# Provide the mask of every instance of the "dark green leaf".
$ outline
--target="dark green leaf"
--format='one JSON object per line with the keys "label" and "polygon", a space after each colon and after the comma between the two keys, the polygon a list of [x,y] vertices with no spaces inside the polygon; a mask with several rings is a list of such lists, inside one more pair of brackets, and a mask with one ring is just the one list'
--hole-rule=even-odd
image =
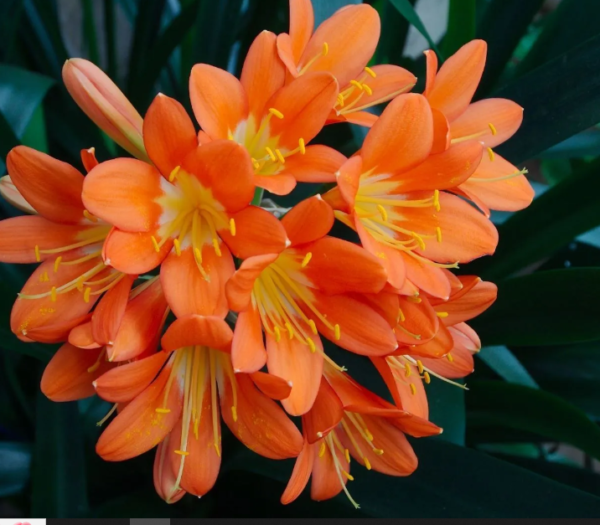
{"label": "dark green leaf", "polygon": [[550,185],[554,185],[569,177],[572,173],[572,168],[571,163],[568,158],[559,158],[561,159],[542,160],[541,165],[541,171],[545,179]]}
{"label": "dark green leaf", "polygon": [[362,0],[312,0],[315,18],[315,27],[316,27],[332,15],[339,9],[350,4],[358,4],[362,3]]}
{"label": "dark green leaf", "polygon": [[82,32],[83,40],[85,43],[90,61],[98,65],[100,60],[96,31],[95,16],[92,0],[83,0],[82,5],[82,21],[83,19]]}
{"label": "dark green leaf", "polygon": [[34,112],[30,121],[21,139],[22,144],[46,153],[48,152],[48,143],[46,129],[44,110],[43,106],[39,105]]}
{"label": "dark green leaf", "polygon": [[569,269],[547,271],[510,279],[498,284],[498,298],[491,308],[470,322],[479,334],[485,345],[505,344],[518,346],[533,345],[549,345],[600,340],[600,325],[597,318],[597,303],[600,292],[600,268],[575,268]]}
{"label": "dark green leaf", "polygon": [[541,154],[540,157],[544,159],[558,159],[562,160],[575,157],[600,156],[600,129],[594,128],[579,133],[552,147]]}
{"label": "dark green leaf", "polygon": [[582,411],[559,397],[544,391],[520,385],[496,381],[479,381],[471,383],[471,391],[467,399],[469,425],[500,425],[541,435],[552,441],[570,444],[582,450],[593,457],[600,458],[600,428]]}
{"label": "dark green leaf", "polygon": [[464,445],[465,441],[465,391],[459,387],[446,383],[436,378],[432,378],[431,382],[426,388],[427,397],[429,405],[429,419],[434,423],[443,429],[443,433],[431,439],[438,439],[450,442],[459,445]]}
{"label": "dark green leaf", "polygon": [[30,474],[31,454],[31,447],[25,443],[0,442],[0,497],[5,497],[22,491],[29,479]]}
{"label": "dark green leaf", "polygon": [[550,147],[600,122],[600,34],[575,48],[571,49],[527,74],[520,77],[493,95],[510,99],[525,107],[525,116],[523,124],[517,133],[509,141],[498,148],[499,153],[515,163],[520,163],[534,157]]}
{"label": "dark green leaf", "polygon": [[476,0],[450,0],[449,4],[448,27],[440,47],[443,54],[448,57],[455,53],[461,47],[475,37],[476,23]]}
{"label": "dark green leaf", "polygon": [[[388,0],[384,0],[381,13],[381,36],[377,48],[373,62],[376,64],[388,63],[395,64],[401,64],[408,31],[410,26],[407,19],[401,15],[398,11]],[[414,0],[411,2],[414,6]]]}
{"label": "dark green leaf", "polygon": [[432,39],[425,27],[422,21],[416,12],[412,4],[407,0],[389,0],[402,16],[404,16],[422,35],[427,41],[430,47],[442,58],[443,57],[435,42]]}
{"label": "dark green leaf", "polygon": [[115,6],[115,0],[103,0],[104,4],[104,34],[106,42],[106,53],[108,65],[106,73],[107,72],[108,76],[116,82],[117,80],[117,64],[116,41],[116,29]]}
{"label": "dark green leaf", "polygon": [[40,391],[36,408],[37,417],[35,446],[33,462],[32,517],[44,517],[51,516],[59,518],[76,517],[87,511],[87,498],[81,427],[77,402],[59,403],[48,400]]}
{"label": "dark green leaf", "polygon": [[491,346],[483,348],[481,352],[476,355],[497,373],[500,377],[509,382],[538,389],[538,386],[525,367],[519,361],[509,349],[504,346]]}

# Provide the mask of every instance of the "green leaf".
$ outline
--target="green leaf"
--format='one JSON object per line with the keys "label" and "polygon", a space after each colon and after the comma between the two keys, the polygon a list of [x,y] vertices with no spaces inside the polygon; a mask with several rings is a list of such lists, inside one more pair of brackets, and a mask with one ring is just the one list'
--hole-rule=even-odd
{"label": "green leaf", "polygon": [[537,384],[526,369],[508,348],[504,346],[491,346],[483,348],[481,352],[476,355],[497,373],[500,377],[509,382],[533,388],[539,388]]}
{"label": "green leaf", "polygon": [[95,16],[93,8],[92,0],[83,0],[82,5],[82,35],[89,57],[90,61],[98,65],[100,60],[96,31],[95,20]]}
{"label": "green leaf", "polygon": [[[398,11],[388,0],[384,0],[382,5],[380,14],[381,20],[381,35],[373,61],[376,64],[382,64],[387,63],[400,65],[402,62],[403,52],[410,25],[407,19],[401,15]],[[414,0],[411,2],[414,6]]]}
{"label": "green leaf", "polygon": [[25,443],[5,442],[0,442],[0,497],[4,497],[21,492],[24,488],[29,479],[30,474],[31,456],[31,447]]}
{"label": "green leaf", "polygon": [[600,340],[600,325],[597,318],[597,304],[600,293],[600,268],[574,268],[541,272],[500,282],[498,286],[498,298],[491,308],[470,322],[481,338],[485,345],[549,345]]}
{"label": "green leaf", "polygon": [[477,37],[486,40],[488,47],[488,51],[485,69],[477,93],[478,97],[487,94],[494,87],[512,56],[519,42],[542,5],[544,0],[491,0],[487,5],[477,31]]}
{"label": "green leaf", "polygon": [[116,31],[115,0],[103,0],[104,4],[104,10],[103,14],[104,18],[104,33],[106,44],[106,53],[108,65],[106,72],[108,76],[116,82],[117,82],[117,63],[116,40]]}
{"label": "green leaf", "polygon": [[48,146],[48,141],[47,137],[44,110],[43,106],[39,105],[35,110],[29,123],[23,134],[21,140],[22,144],[46,153],[49,151]]}
{"label": "green leaf", "polygon": [[315,28],[325,20],[334,14],[338,10],[346,5],[355,4],[361,4],[363,0],[312,0],[315,18]]}
{"label": "green leaf", "polygon": [[562,160],[575,157],[579,158],[581,157],[600,156],[600,129],[597,127],[581,132],[550,148],[539,156],[544,159]]}
{"label": "green leaf", "polygon": [[559,158],[561,159],[541,160],[541,172],[550,185],[555,185],[570,176],[573,170],[570,162],[568,158]]}
{"label": "green leaf", "polygon": [[537,434],[554,441],[573,445],[593,457],[600,458],[600,429],[584,412],[557,396],[541,390],[515,384],[496,381],[478,381],[471,384],[471,391],[467,399],[468,417],[469,425],[500,425]]}
{"label": "green leaf", "polygon": [[512,99],[525,109],[525,116],[523,124],[517,133],[506,143],[500,146],[497,151],[515,164],[534,157],[550,147],[563,141],[569,137],[600,122],[600,34],[575,48],[571,49],[527,74],[515,80],[493,96]]}
{"label": "green leaf", "polygon": [[455,53],[461,47],[475,37],[476,23],[476,0],[450,0],[449,4],[448,25],[447,31],[440,46],[443,54],[448,57]]}
{"label": "green leaf", "polygon": [[32,517],[44,517],[51,516],[59,518],[76,517],[86,512],[88,507],[81,427],[77,402],[59,403],[48,400],[40,391],[36,408],[37,417],[35,445],[33,463]]}
{"label": "green leaf", "polygon": [[500,240],[496,253],[492,257],[479,260],[470,265],[469,271],[493,280],[507,276],[547,257],[570,242],[577,236],[595,227],[600,225],[600,208],[597,197],[600,187],[600,158],[580,169],[548,190],[538,198],[526,209],[515,214],[498,228]]}
{"label": "green leaf", "polygon": [[455,386],[432,377],[431,383],[426,386],[426,390],[429,407],[429,420],[443,429],[443,433],[431,439],[438,439],[459,445],[465,445],[465,429],[466,425],[465,408],[465,391],[459,387]]}
{"label": "green leaf", "polygon": [[397,9],[399,13],[407,19],[421,34],[427,41],[431,49],[435,51],[442,60],[443,56],[436,44],[432,39],[425,27],[422,21],[416,12],[412,4],[407,0],[389,0],[393,6]]}

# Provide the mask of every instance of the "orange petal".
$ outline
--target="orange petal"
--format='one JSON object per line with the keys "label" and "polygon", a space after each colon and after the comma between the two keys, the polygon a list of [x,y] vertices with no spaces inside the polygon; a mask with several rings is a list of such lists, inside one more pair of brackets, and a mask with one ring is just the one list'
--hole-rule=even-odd
{"label": "orange petal", "polygon": [[328,123],[341,122],[347,122],[365,127],[371,128],[378,120],[379,116],[373,113],[366,111],[355,111],[342,115],[332,117],[332,115],[329,116]]}
{"label": "orange petal", "polygon": [[354,207],[357,192],[358,192],[361,176],[364,172],[363,168],[362,157],[358,155],[347,160],[340,168],[336,174],[336,178],[340,194],[348,207],[350,208]]}
{"label": "orange petal", "polygon": [[265,104],[274,93],[284,85],[286,70],[278,55],[276,42],[277,38],[274,33],[264,30],[254,40],[247,53],[242,70],[240,80],[248,98],[249,108],[250,113],[254,115],[258,122],[265,112]]}
{"label": "orange petal", "polygon": [[[283,459],[295,457],[300,453],[303,443],[302,436],[294,424],[277,403],[259,391],[254,385],[250,377],[244,374],[236,374],[232,379],[228,374],[224,374],[224,381],[219,384],[219,390],[223,420],[235,436],[254,452],[271,459]],[[234,400],[231,381],[235,381],[237,392],[237,404]],[[236,415],[231,409],[236,406]]]}
{"label": "orange petal", "polygon": [[[221,461],[220,453],[217,453],[217,447],[221,448],[219,443],[214,443],[215,430],[213,426],[216,422],[216,434],[220,440],[221,432],[218,412],[213,418],[213,408],[210,388],[206,388],[203,397],[201,414],[199,422],[190,421],[189,427],[185,428],[185,423],[181,421],[177,423],[170,436],[170,448],[168,452],[170,459],[172,471],[177,474],[182,471],[180,486],[191,494],[199,497],[204,495],[214,486],[220,469]],[[182,449],[182,432],[187,433],[186,450],[189,454],[184,456],[175,452]]]}
{"label": "orange petal", "polygon": [[283,225],[270,213],[260,207],[250,206],[237,213],[232,218],[235,224],[235,236],[231,234],[231,229],[220,230],[219,234],[229,247],[236,257],[243,259],[260,255],[279,253],[285,249],[287,238]]}
{"label": "orange petal", "polygon": [[68,91],[78,105],[94,123],[116,142],[135,157],[143,160],[147,160],[142,137],[142,118],[125,96],[103,71],[92,63],[84,59],[75,58],[69,60],[64,64],[62,72],[63,80]]}
{"label": "orange petal", "polygon": [[336,186],[322,195],[323,200],[329,204],[334,210],[343,212],[348,213],[349,210],[348,205],[344,199],[338,186]]}
{"label": "orange petal", "polygon": [[420,303],[417,303],[412,300],[403,296],[398,296],[398,305],[400,310],[399,319],[396,325],[395,330],[396,337],[399,343],[407,345],[416,345],[425,343],[431,340],[436,334],[439,328],[439,319],[435,311],[426,298],[422,298]]}
{"label": "orange petal", "polygon": [[171,351],[190,346],[200,345],[218,349],[228,346],[232,342],[233,334],[230,327],[222,318],[214,316],[190,315],[175,320],[169,327],[161,340],[164,350]]}
{"label": "orange petal", "polygon": [[291,386],[288,381],[268,373],[258,371],[250,374],[250,376],[255,385],[266,395],[271,399],[280,400],[286,399],[290,394],[291,390]]}
{"label": "orange petal", "polygon": [[262,188],[275,195],[288,195],[296,187],[297,183],[296,179],[290,173],[279,173],[272,175],[254,175],[254,183],[257,187]]}
{"label": "orange petal", "polygon": [[435,78],[434,85],[427,97],[432,107],[441,111],[446,115],[447,119],[451,122],[466,110],[476,90],[482,75],[486,59],[487,45],[484,40],[473,40],[459,49],[456,53],[445,61]]}
{"label": "orange petal", "polygon": [[305,434],[305,438],[310,443],[314,443],[317,441],[338,425],[342,419],[344,414],[342,403],[334,390],[329,384],[326,379],[322,377],[318,394],[310,411],[303,416],[303,430]]}
{"label": "orange petal", "polygon": [[284,333],[278,343],[273,337],[267,334],[267,364],[269,372],[292,383],[292,389],[289,397],[281,402],[290,415],[302,415],[310,410],[318,393],[323,366],[323,358],[321,341],[318,336],[311,336],[317,350],[314,354],[307,345],[296,338],[290,339]]}
{"label": "orange petal", "polygon": [[334,223],[334,216],[332,208],[319,195],[304,200],[299,203],[290,210],[280,221],[284,227],[292,246],[300,245],[320,239],[329,233]]}
{"label": "orange petal", "polygon": [[486,147],[494,147],[504,142],[514,135],[521,125],[523,118],[523,108],[511,100],[495,98],[474,102],[456,120],[451,123],[450,129],[452,140],[460,139],[465,137],[474,136]]}
{"label": "orange petal", "polygon": [[123,361],[131,359],[141,354],[149,348],[156,346],[164,323],[167,307],[160,280],[155,277],[151,284],[146,287],[129,301],[113,344],[106,349],[111,361]]}
{"label": "orange petal", "polygon": [[77,326],[71,330],[68,336],[68,342],[72,345],[82,349],[89,349],[100,348],[101,345],[96,342],[93,337],[91,320]]}
{"label": "orange petal", "polygon": [[385,319],[369,306],[346,295],[338,295],[330,296],[314,292],[315,298],[316,307],[326,316],[330,323],[340,325],[340,339],[336,339],[334,331],[328,328],[317,318],[315,321],[320,333],[339,346],[353,352],[363,355],[384,355],[393,352],[398,346],[391,328]]}
{"label": "orange petal", "polygon": [[235,329],[231,353],[232,365],[235,371],[247,373],[255,372],[261,369],[266,363],[267,356],[263,338],[261,324],[258,309],[251,307],[239,314],[235,325]]}
{"label": "orange petal", "polygon": [[426,84],[424,92],[424,96],[428,97],[431,92],[432,91],[437,73],[438,65],[438,61],[437,56],[433,50],[427,50],[424,52],[426,59]]}
{"label": "orange petal", "polygon": [[278,34],[276,43],[278,55],[280,59],[286,67],[289,73],[289,78],[294,78],[298,76],[297,60],[294,56],[293,46],[291,37],[286,33]]}
{"label": "orange petal", "polygon": [[285,505],[294,501],[302,493],[308,482],[311,475],[315,457],[314,450],[314,446],[309,444],[305,439],[303,447],[296,461],[289,481],[284,492],[281,497],[281,503]]}
{"label": "orange petal", "polygon": [[482,160],[480,165],[471,178],[461,184],[458,189],[479,206],[481,202],[487,208],[504,211],[518,211],[530,205],[535,195],[533,188],[525,176],[521,174],[514,176],[520,170],[497,154],[492,153],[493,157],[485,155]]}
{"label": "orange petal", "polygon": [[[51,400],[58,402],[79,400],[94,395],[94,389],[92,382],[109,369],[104,357],[104,350],[83,350],[66,342],[54,355],[44,370],[41,382],[41,390]],[[93,366],[99,361],[99,366]],[[102,355],[99,360],[99,353]]]}
{"label": "orange petal", "polygon": [[431,154],[441,153],[447,150],[451,144],[451,140],[450,125],[445,115],[441,111],[432,108],[432,112],[434,132]]}
{"label": "orange petal", "polygon": [[[0,261],[7,263],[31,263],[48,258],[56,258],[56,254],[47,254],[43,251],[71,245],[79,242],[90,229],[79,225],[63,224],[52,222],[42,217],[33,215],[14,217],[0,221]],[[36,256],[36,245],[38,249]]]}
{"label": "orange petal", "polygon": [[306,74],[298,78],[277,92],[267,103],[268,107],[276,109],[283,114],[283,119],[274,118],[270,119],[270,137],[278,137],[278,144],[282,147],[291,150],[296,149],[301,138],[307,144],[314,138],[324,125],[330,110],[334,105],[338,91],[337,81],[330,74],[323,72]]}
{"label": "orange petal", "polygon": [[[125,407],[103,432],[96,445],[96,452],[104,459],[108,461],[120,461],[137,456],[156,446],[173,428],[179,419],[182,408],[182,395],[177,381],[173,381],[165,404],[165,388],[171,372],[171,366],[167,365],[152,384]],[[164,409],[170,412],[157,412],[156,409]]]}
{"label": "orange petal", "polygon": [[191,71],[189,90],[192,107],[197,120],[203,130],[213,139],[227,139],[229,135],[234,133],[239,123],[248,117],[248,101],[242,84],[231,74],[221,69],[205,64],[196,64]]}
{"label": "orange petal", "polygon": [[166,503],[174,503],[178,501],[186,494],[185,490],[179,488],[176,477],[171,466],[170,443],[171,435],[167,435],[157,448],[153,470],[153,479],[156,492]]}
{"label": "orange petal", "polygon": [[346,160],[346,157],[334,149],[323,145],[313,145],[306,147],[305,154],[295,154],[286,159],[284,170],[279,173],[288,174],[292,174],[296,181],[313,183],[322,182],[335,182],[335,174]]}
{"label": "orange petal", "polygon": [[10,151],[6,160],[7,167],[12,182],[22,196],[40,215],[53,222],[66,223],[80,223],[83,219],[83,207],[81,195],[84,176],[76,169],[70,165],[54,158],[25,146],[17,146]]}
{"label": "orange petal", "polygon": [[94,340],[101,345],[105,345],[114,340],[120,326],[129,298],[131,288],[137,276],[133,275],[126,275],[102,297],[93,313],[91,323],[92,332]]}
{"label": "orange petal", "polygon": [[427,342],[407,349],[405,353],[416,356],[439,358],[446,356],[452,349],[453,345],[453,340],[451,335],[447,328],[440,322],[438,330],[434,338]]}
{"label": "orange petal", "polygon": [[173,242],[168,240],[162,245],[157,253],[153,242],[152,237],[158,238],[158,233],[154,231],[139,233],[126,232],[113,228],[105,240],[103,248],[103,257],[106,264],[122,272],[130,274],[142,274],[150,271],[157,267],[165,258],[172,248]]}
{"label": "orange petal", "polygon": [[183,158],[198,145],[195,128],[185,109],[178,101],[159,93],[150,106],[145,116],[143,129],[144,135],[144,142],[149,157],[160,172],[167,178],[176,167],[181,165]]}
{"label": "orange petal", "polygon": [[433,120],[430,106],[427,101],[422,95],[414,94],[407,94],[396,97],[386,108],[378,120],[373,126],[365,138],[361,152],[363,159],[363,173],[375,168],[377,173],[395,173],[405,171],[425,160],[431,151],[433,139]]}
{"label": "orange petal", "polygon": [[438,312],[444,312],[443,322],[447,326],[451,326],[471,319],[479,315],[490,307],[496,299],[497,295],[497,287],[494,283],[482,281],[478,278],[474,278],[475,282],[474,286],[462,290],[453,296],[448,302],[439,304],[435,307]]}
{"label": "orange petal", "polygon": [[[323,501],[334,497],[342,491],[343,486],[335,465],[333,454],[336,455],[339,468],[349,473],[350,471],[350,466],[343,452],[336,447],[329,447],[326,443],[323,455],[317,452],[321,447],[321,443],[316,443],[311,446],[315,449],[313,453],[316,456],[314,460],[313,466],[311,488],[311,499],[318,501]],[[347,478],[342,477],[344,486],[347,482]]]}
{"label": "orange petal", "polygon": [[449,299],[451,288],[447,275],[442,269],[415,258],[408,255],[403,255],[404,264],[406,268],[406,274],[407,280],[414,284],[420,290],[434,297],[445,299]]}
{"label": "orange petal", "polygon": [[161,186],[162,177],[154,167],[144,162],[133,159],[120,158],[101,163],[86,176],[82,196],[86,208],[94,215],[122,230],[134,232],[148,232],[156,226],[163,211],[160,205],[155,200],[163,194]]}
{"label": "orange petal", "polygon": [[[306,46],[299,63],[300,69],[308,64],[313,58],[318,57],[309,67],[307,71],[327,71],[334,75],[341,86],[347,85],[351,80],[360,75],[373,55],[379,39],[381,28],[379,16],[376,10],[367,4],[360,5],[349,5],[339,10],[332,16],[321,23]],[[323,47],[326,42],[329,51],[323,56]]]}
{"label": "orange petal", "polygon": [[88,174],[94,167],[96,167],[99,163],[96,158],[95,153],[95,149],[96,148],[92,147],[87,149],[82,149],[80,152],[81,159],[85,169]]}
{"label": "orange petal", "polygon": [[474,344],[472,339],[462,330],[457,327],[451,327],[448,329],[451,334],[454,342],[454,345],[450,353],[452,357],[451,361],[446,358],[434,359],[422,358],[423,365],[437,374],[450,379],[462,378],[473,372],[474,368],[474,364],[473,353],[479,351],[479,348]]}
{"label": "orange petal", "polygon": [[244,147],[230,140],[214,140],[195,149],[187,156],[182,165],[184,170],[195,175],[203,186],[211,190],[214,197],[229,213],[234,213],[248,206],[254,195],[253,169],[249,155]]}
{"label": "orange petal", "polygon": [[24,198],[11,180],[10,176],[7,175],[0,178],[0,195],[14,207],[28,214],[37,214],[37,212]]}
{"label": "orange petal", "polygon": [[[348,292],[367,293],[376,293],[382,290],[387,280],[387,275],[378,258],[359,246],[343,240],[327,236],[302,247],[300,254],[310,253],[311,257],[303,271],[310,281],[326,294],[336,294]],[[352,261],[352,264],[344,264],[343,261]]]}
{"label": "orange petal", "polygon": [[146,389],[155,378],[169,357],[168,352],[158,352],[152,356],[115,367],[110,370],[99,377],[94,381],[94,386],[98,395],[107,401],[114,403],[128,402],[132,400]]}
{"label": "orange petal", "polygon": [[298,63],[307,44],[312,36],[314,25],[314,14],[311,0],[290,0],[289,5],[290,11],[289,15],[290,21],[289,34],[291,41],[291,47],[295,63]]}
{"label": "orange petal", "polygon": [[206,279],[201,272],[191,247],[183,250],[179,256],[174,249],[162,264],[160,276],[167,302],[177,317],[184,317],[192,314],[225,316],[227,312],[227,303],[224,291],[225,284],[234,273],[235,269],[232,257],[226,246],[222,242],[220,246],[221,256],[216,255],[213,245],[203,244],[202,249],[202,266],[206,274]]}
{"label": "orange petal", "polygon": [[268,255],[257,256],[249,258],[242,262],[240,267],[229,280],[225,287],[229,308],[235,311],[242,311],[247,309],[250,304],[252,290],[255,282],[265,268],[277,259],[278,254],[266,254]]}

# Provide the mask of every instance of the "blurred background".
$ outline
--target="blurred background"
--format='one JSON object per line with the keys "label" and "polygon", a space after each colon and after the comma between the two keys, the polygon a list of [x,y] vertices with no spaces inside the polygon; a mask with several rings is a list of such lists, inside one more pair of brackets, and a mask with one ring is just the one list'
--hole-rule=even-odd
{"label": "blurred background", "polygon": [[[101,430],[96,425],[111,407],[95,397],[75,403],[53,404],[38,392],[41,373],[56,347],[21,343],[10,332],[8,320],[12,303],[32,268],[0,264],[0,517],[295,517],[299,516],[458,517],[590,517],[600,514],[600,230],[600,25],[600,2],[593,0],[370,0],[382,17],[382,36],[373,63],[399,63],[421,79],[414,91],[422,92],[424,67],[422,51],[432,46],[443,60],[472,38],[485,38],[489,48],[486,70],[475,98],[498,96],[513,99],[526,109],[523,128],[497,151],[519,167],[527,167],[537,197],[531,207],[517,214],[495,213],[492,217],[501,232],[497,254],[465,266],[462,271],[499,283],[499,301],[473,324],[484,345],[465,390],[435,380],[428,387],[432,421],[445,428],[440,437],[412,441],[421,463],[415,475],[405,479],[391,478],[357,468],[349,488],[362,509],[356,512],[343,495],[324,503],[313,503],[306,494],[286,508],[278,503],[294,461],[263,461],[223,432],[224,461],[216,488],[200,500],[189,496],[170,507],[155,495],[152,485],[153,452],[119,465],[102,462],[93,447]],[[61,67],[68,57],[84,57],[103,67],[143,115],[158,91],[176,97],[190,110],[187,89],[190,66],[204,61],[238,74],[249,44],[260,30],[288,31],[287,0],[0,0],[0,175],[9,149],[23,143],[82,168],[78,151],[95,145],[99,160],[125,154],[80,112],[61,83]],[[359,381],[388,399],[380,378],[364,359],[332,347],[327,350]],[[360,147],[365,130],[340,123],[324,130],[315,142],[329,144],[350,155]],[[351,0],[313,0],[318,22]],[[315,191],[309,184],[278,201],[286,207]],[[1,219],[20,214],[6,202],[0,202]]]}

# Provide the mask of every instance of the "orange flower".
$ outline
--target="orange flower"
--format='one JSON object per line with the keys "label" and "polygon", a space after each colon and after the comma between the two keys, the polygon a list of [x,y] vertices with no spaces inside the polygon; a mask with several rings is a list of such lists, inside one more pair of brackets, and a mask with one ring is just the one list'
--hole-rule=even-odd
{"label": "orange flower", "polygon": [[370,127],[376,120],[377,116],[364,110],[370,107],[387,101],[402,93],[410,91],[417,81],[414,75],[401,67],[390,65],[367,66],[375,51],[380,35],[380,19],[376,10],[367,4],[345,6],[321,24],[313,34],[314,20],[313,8],[310,0],[290,0],[290,31],[277,36],[277,48],[279,56],[288,69],[288,77],[297,78],[309,72],[326,71],[335,76],[341,88],[328,118],[329,122],[349,122]]}
{"label": "orange flower", "polygon": [[[367,355],[385,355],[393,351],[397,345],[388,322],[366,304],[350,296],[345,292],[376,293],[385,285],[385,273],[377,258],[354,244],[326,236],[334,221],[332,209],[317,195],[302,202],[281,219],[291,243],[280,253],[247,258],[226,285],[226,292],[231,310],[240,312],[236,324],[232,350],[232,362],[236,371],[253,372],[267,364],[270,373],[292,382],[291,395],[282,403],[291,415],[301,415],[310,409],[318,391],[324,362],[329,360],[323,350],[319,333],[342,347],[354,352]],[[266,336],[266,350],[263,341],[263,330]]]}
{"label": "orange flower", "polygon": [[223,290],[224,284],[235,270],[231,251],[240,258],[283,249],[286,239],[284,230],[277,220],[265,210],[249,205],[254,193],[253,175],[250,160],[244,148],[232,141],[219,139],[198,147],[192,123],[182,106],[172,99],[159,94],[149,109],[144,122],[144,140],[148,154],[156,167],[135,159],[115,159],[101,164],[90,172],[83,186],[83,200],[93,213],[115,226],[105,243],[103,256],[107,264],[126,273],[139,274],[149,271],[161,264],[161,279],[168,302],[176,316],[180,317],[194,313],[223,316],[228,312]]}
{"label": "orange flower", "polygon": [[[301,434],[277,404],[254,386],[253,379],[264,389],[287,395],[290,389],[285,382],[276,378],[250,377],[244,374],[234,374],[229,355],[225,351],[232,339],[231,328],[220,318],[194,315],[176,320],[162,338],[163,351],[141,360],[113,369],[97,380],[99,394],[111,401],[129,403],[101,434],[96,450],[107,461],[120,461],[134,457],[158,445],[155,466],[155,484],[158,494],[169,503],[182,497],[184,491],[200,496],[212,488],[220,468],[221,448],[220,414],[234,435],[255,452],[271,459],[281,459],[298,456],[302,446]],[[157,374],[156,378],[148,385],[147,377],[153,378]]]}
{"label": "orange flower", "polygon": [[318,395],[312,408],[302,419],[304,438],[304,446],[296,462],[292,475],[281,500],[284,505],[295,500],[303,490],[312,474],[311,498],[318,501],[334,497],[343,490],[355,507],[359,508],[346,487],[347,481],[354,479],[350,472],[351,455],[361,466],[392,476],[408,476],[417,468],[417,459],[404,433],[417,437],[436,435],[443,431],[432,423],[398,408],[364,388],[347,375],[328,365],[320,384]]}
{"label": "orange flower", "polygon": [[479,168],[469,179],[458,186],[458,193],[466,196],[489,215],[489,209],[515,211],[527,207],[534,197],[534,192],[524,175],[527,170],[519,170],[491,149],[507,140],[520,128],[523,117],[523,108],[510,100],[498,98],[487,99],[470,103],[480,81],[485,64],[487,45],[483,40],[474,40],[465,45],[449,58],[437,72],[437,58],[433,50],[426,51],[427,69],[425,94],[432,107],[435,125],[434,152],[443,151],[452,145],[476,139],[488,150]]}
{"label": "orange flower", "polygon": [[[21,340],[53,343],[66,340],[69,331],[83,320],[101,294],[123,279],[123,274],[106,266],[100,256],[104,240],[110,230],[110,226],[89,213],[82,204],[81,193],[84,177],[76,168],[22,145],[11,150],[7,158],[7,164],[10,177],[2,180],[2,193],[11,202],[36,215],[11,218],[0,222],[0,261],[10,263],[23,263],[42,262],[25,285],[13,308],[11,316],[11,329]],[[88,167],[96,164],[92,149],[82,151],[82,157]]]}
{"label": "orange flower", "polygon": [[[422,297],[422,302],[416,306],[426,305],[427,309],[433,308],[440,321],[436,335],[424,343],[418,340],[419,332],[413,332],[413,342],[400,347],[392,356],[371,358],[391,392],[396,405],[422,418],[428,418],[428,406],[426,393],[423,383],[429,384],[432,376],[464,388],[459,384],[450,380],[464,377],[472,372],[474,367],[473,354],[479,351],[481,347],[480,341],[475,331],[464,322],[484,312],[496,300],[497,286],[474,276],[461,276],[452,278],[452,293],[447,301],[431,298]],[[410,313],[400,309],[399,320],[395,330],[397,335],[403,330],[405,335]]]}
{"label": "orange flower", "polygon": [[445,299],[450,291],[447,275],[441,270],[493,252],[497,244],[497,231],[490,221],[464,200],[443,190],[454,187],[474,172],[482,157],[482,146],[475,141],[465,142],[437,155],[430,155],[433,137],[433,119],[429,105],[423,96],[415,94],[401,95],[391,102],[366,137],[360,154],[348,160],[338,172],[338,186],[325,195],[325,199],[336,209],[336,217],[357,231],[364,247],[379,258],[387,271],[389,283],[409,296],[420,290]]}

